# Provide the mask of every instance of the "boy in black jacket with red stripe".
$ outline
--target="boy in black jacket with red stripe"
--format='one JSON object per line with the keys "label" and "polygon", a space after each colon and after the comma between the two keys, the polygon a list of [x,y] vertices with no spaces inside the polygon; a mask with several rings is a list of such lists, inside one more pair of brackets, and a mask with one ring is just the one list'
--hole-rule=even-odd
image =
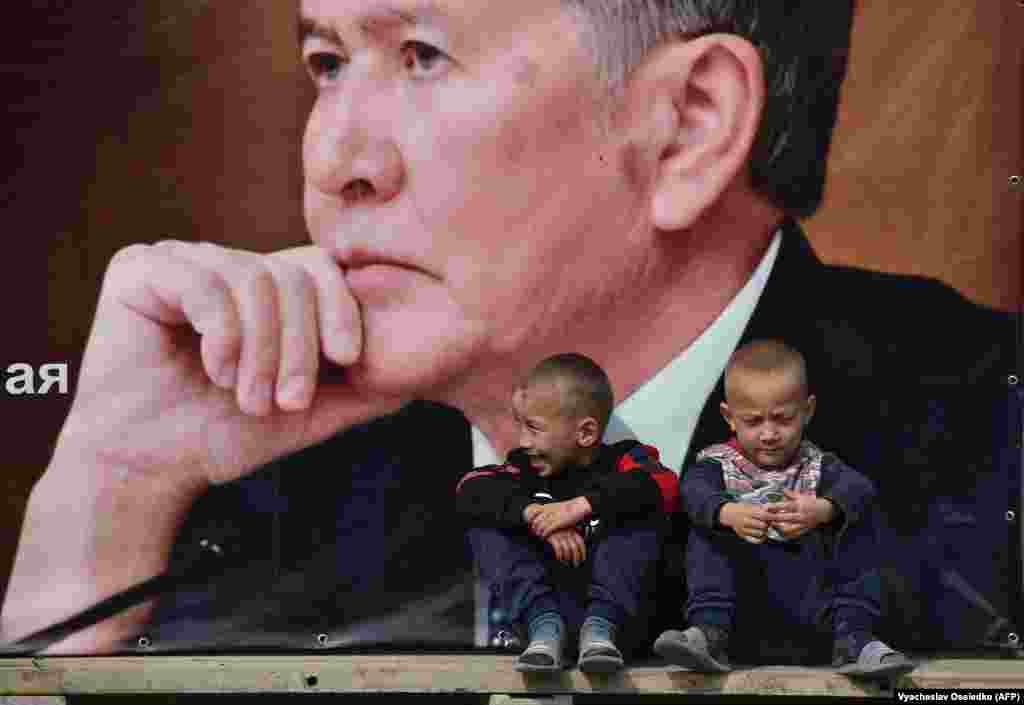
{"label": "boy in black jacket with red stripe", "polygon": [[636,622],[643,612],[644,595],[659,556],[665,512],[675,511],[679,500],[677,476],[659,463],[657,449],[630,440],[604,446],[601,440],[615,401],[606,373],[588,357],[563,353],[541,362],[513,394],[514,415],[520,427],[520,447],[510,452],[504,465],[482,467],[464,476],[457,488],[457,509],[471,527],[468,534],[482,576],[505,607],[509,624],[526,624],[530,642],[515,667],[522,671],[560,670],[569,627],[580,622],[579,665],[585,672],[611,672],[623,667],[622,653],[615,642],[628,620]]}

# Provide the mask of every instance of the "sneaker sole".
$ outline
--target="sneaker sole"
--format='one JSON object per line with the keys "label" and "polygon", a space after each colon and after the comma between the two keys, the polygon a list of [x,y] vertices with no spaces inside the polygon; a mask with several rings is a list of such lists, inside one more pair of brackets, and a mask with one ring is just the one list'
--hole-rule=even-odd
{"label": "sneaker sole", "polygon": [[523,673],[554,673],[563,670],[562,664],[558,663],[551,665],[545,665],[517,662],[514,667],[515,671]]}
{"label": "sneaker sole", "polygon": [[854,663],[837,669],[837,672],[847,676],[872,680],[874,679],[883,680],[900,676],[911,672],[916,668],[916,664],[904,661],[902,662],[894,662],[886,664],[880,664],[873,666],[859,666]]}
{"label": "sneaker sole", "polygon": [[681,645],[671,641],[656,641],[653,648],[658,655],[675,665],[680,665],[696,672],[713,673],[724,673],[731,672],[731,667],[716,660],[708,655],[693,651]]}
{"label": "sneaker sole", "polygon": [[608,674],[617,672],[623,669],[624,665],[624,661],[620,658],[612,656],[599,654],[581,658],[578,665],[580,670],[586,673]]}

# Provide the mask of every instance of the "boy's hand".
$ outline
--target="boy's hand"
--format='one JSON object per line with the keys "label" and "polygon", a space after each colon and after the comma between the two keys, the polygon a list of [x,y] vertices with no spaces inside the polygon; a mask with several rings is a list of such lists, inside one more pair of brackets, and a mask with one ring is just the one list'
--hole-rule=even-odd
{"label": "boy's hand", "polygon": [[723,526],[730,528],[739,536],[748,541],[759,544],[765,541],[768,528],[773,519],[773,515],[762,505],[734,502],[727,502],[721,506],[719,513],[719,523]]}
{"label": "boy's hand", "polygon": [[542,505],[529,520],[530,530],[534,535],[545,540],[554,532],[572,527],[592,514],[592,507],[586,497],[582,496],[569,500]]}
{"label": "boy's hand", "polygon": [[835,508],[829,500],[818,497],[813,493],[802,493],[787,489],[783,491],[787,500],[766,506],[773,516],[771,523],[785,538],[794,538],[831,521],[835,515]]}
{"label": "boy's hand", "polygon": [[569,528],[556,531],[552,533],[545,539],[554,550],[557,560],[567,564],[571,562],[574,567],[581,565],[586,558],[586,546],[583,537],[574,529]]}
{"label": "boy's hand", "polygon": [[525,523],[530,524],[533,519],[544,505],[537,503],[533,503],[526,506],[523,511],[523,519]]}

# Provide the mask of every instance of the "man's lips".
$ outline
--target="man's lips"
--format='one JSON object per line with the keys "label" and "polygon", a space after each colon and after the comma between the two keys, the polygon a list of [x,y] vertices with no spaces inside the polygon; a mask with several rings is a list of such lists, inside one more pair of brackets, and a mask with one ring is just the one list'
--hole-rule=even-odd
{"label": "man's lips", "polygon": [[332,253],[336,262],[341,266],[344,271],[366,269],[370,267],[388,267],[404,269],[421,273],[436,279],[438,277],[417,264],[408,258],[393,254],[373,250],[357,246],[353,246]]}

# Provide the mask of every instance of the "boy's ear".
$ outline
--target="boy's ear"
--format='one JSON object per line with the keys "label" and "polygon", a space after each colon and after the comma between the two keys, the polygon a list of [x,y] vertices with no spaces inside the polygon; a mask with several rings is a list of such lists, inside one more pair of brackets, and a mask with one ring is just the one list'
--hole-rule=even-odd
{"label": "boy's ear", "polygon": [[813,394],[808,396],[807,400],[805,425],[810,422],[814,415],[816,408],[816,398]]}
{"label": "boy's ear", "polygon": [[720,412],[723,418],[733,433],[735,433],[736,429],[732,413],[727,403],[724,401],[720,403]]}
{"label": "boy's ear", "polygon": [[592,417],[586,417],[579,422],[577,428],[577,442],[580,447],[587,448],[592,447],[600,442],[599,426],[597,420]]}
{"label": "boy's ear", "polygon": [[661,231],[676,231],[691,227],[705,211],[712,207],[746,166],[766,102],[762,60],[756,48],[748,41],[735,35],[719,33],[667,44],[652,54],[631,77],[627,101],[634,129],[639,129],[646,157],[644,169],[650,179],[650,215],[652,223]]}

